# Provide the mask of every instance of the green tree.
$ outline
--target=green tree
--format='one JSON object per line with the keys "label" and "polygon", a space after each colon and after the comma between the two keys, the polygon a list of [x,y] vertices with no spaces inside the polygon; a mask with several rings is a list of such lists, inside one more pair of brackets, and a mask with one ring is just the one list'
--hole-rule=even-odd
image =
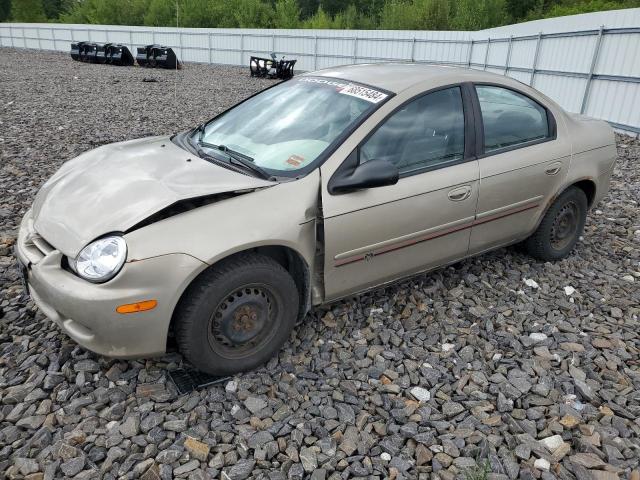
{"label": "green tree", "polygon": [[320,6],[315,14],[303,22],[303,27],[313,29],[329,29],[333,28],[333,19],[325,12],[321,6]]}
{"label": "green tree", "polygon": [[412,5],[409,1],[397,0],[389,0],[385,2],[380,16],[379,27],[386,30],[407,29],[414,29],[415,26],[410,9]]}
{"label": "green tree", "polygon": [[367,28],[431,30],[455,29],[474,30],[489,28],[519,21],[596,11],[640,6],[640,0],[12,0],[0,0],[0,21],[12,18],[17,21],[44,21],[54,19],[74,23],[175,26],[177,18],[181,27],[317,28],[322,29],[337,28],[348,29]]}
{"label": "green tree", "polygon": [[449,28],[450,18],[450,7],[449,0],[416,0],[410,1],[392,0],[385,3],[380,16],[380,28],[387,29],[440,30]]}
{"label": "green tree", "polygon": [[47,20],[43,5],[42,0],[14,0],[11,4],[11,19],[16,22],[36,23],[41,22],[46,22]]}
{"label": "green tree", "polygon": [[349,7],[350,3],[344,0],[320,0],[319,6],[321,6],[326,13],[331,17],[335,17],[338,13],[342,12]]}
{"label": "green tree", "polygon": [[296,0],[277,0],[274,7],[274,18],[273,16],[274,27],[279,28],[291,29],[298,28],[300,23],[300,17],[301,11]]}
{"label": "green tree", "polygon": [[232,7],[233,15],[239,28],[270,28],[272,25],[274,12],[271,5],[259,0],[234,0]]}
{"label": "green tree", "polygon": [[455,29],[464,30],[478,30],[502,25],[506,24],[508,18],[505,6],[505,0],[458,0],[455,4],[455,13],[451,19],[452,25]]}
{"label": "green tree", "polygon": [[45,16],[50,20],[58,20],[58,18],[72,6],[72,0],[44,0],[43,5]]}
{"label": "green tree", "polygon": [[176,24],[176,9],[174,4],[165,0],[151,0],[143,18],[143,24],[150,26],[167,26]]}
{"label": "green tree", "polygon": [[61,16],[61,21],[69,23],[80,23],[114,25],[143,25],[145,14],[149,5],[149,0],[84,0],[77,3],[66,13]]}
{"label": "green tree", "polygon": [[8,21],[11,15],[11,0],[0,0],[0,22],[3,22]]}
{"label": "green tree", "polygon": [[509,16],[511,21],[517,22],[525,18],[529,11],[533,10],[540,2],[537,0],[506,0],[506,6],[505,4],[506,11]]}
{"label": "green tree", "polygon": [[341,29],[355,29],[360,28],[360,16],[355,6],[356,5],[351,4],[344,10],[338,13],[334,16],[332,24],[332,28]]}
{"label": "green tree", "polygon": [[547,5],[542,4],[543,8],[539,8],[532,9],[524,19],[529,20],[578,14],[592,12],[617,9],[640,7],[640,0],[571,0],[557,1],[557,0]]}
{"label": "green tree", "polygon": [[[208,28],[221,26],[216,23],[216,12],[220,2],[204,0],[180,0],[178,8],[178,24],[180,27],[197,28]],[[174,19],[174,26],[176,24]]]}
{"label": "green tree", "polygon": [[297,0],[298,5],[300,6],[301,12],[301,19],[307,19],[315,15],[320,5],[320,0]]}

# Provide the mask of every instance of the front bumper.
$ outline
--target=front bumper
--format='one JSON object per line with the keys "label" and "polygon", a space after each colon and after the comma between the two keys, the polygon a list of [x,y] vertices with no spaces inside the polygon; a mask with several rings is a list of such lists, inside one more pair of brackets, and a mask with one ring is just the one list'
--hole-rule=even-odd
{"label": "front bumper", "polygon": [[[30,210],[25,216],[21,225],[16,246],[16,254],[18,261],[27,266],[27,279],[30,295],[40,310],[81,346],[102,355],[120,358],[128,358],[158,355],[165,352],[168,329],[175,306],[185,288],[206,266],[202,261],[185,254],[176,253],[141,260],[127,261],[122,270],[115,278],[103,284],[94,284],[80,278],[61,267],[63,255],[43,239],[34,231]],[[151,299],[157,300],[157,306],[152,310],[136,313],[120,314],[115,311],[117,306]]]}

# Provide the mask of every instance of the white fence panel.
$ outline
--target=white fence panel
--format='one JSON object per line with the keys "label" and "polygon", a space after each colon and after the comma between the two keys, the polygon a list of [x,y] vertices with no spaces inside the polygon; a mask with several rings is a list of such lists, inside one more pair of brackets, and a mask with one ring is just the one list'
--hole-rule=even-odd
{"label": "white fence panel", "polygon": [[614,72],[619,75],[634,77],[640,77],[640,33],[627,33],[629,34],[605,35],[603,38],[599,57],[595,70],[595,74],[606,74]]}
{"label": "white fence panel", "polygon": [[537,38],[529,39],[520,39],[514,38],[512,42],[512,52],[509,66],[515,68],[530,68],[532,67],[536,49],[537,42]]}

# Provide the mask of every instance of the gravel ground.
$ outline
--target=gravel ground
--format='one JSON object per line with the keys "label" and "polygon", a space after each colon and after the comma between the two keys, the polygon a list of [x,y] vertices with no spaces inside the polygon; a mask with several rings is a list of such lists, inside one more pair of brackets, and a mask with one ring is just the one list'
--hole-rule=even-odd
{"label": "gravel ground", "polygon": [[190,65],[180,72],[84,65],[60,54],[0,49],[0,469],[10,478],[227,478],[420,478],[513,479],[520,478],[637,479],[640,454],[640,217],[640,141],[619,137],[619,158],[610,195],[589,216],[584,239],[571,257],[555,264],[535,262],[511,247],[310,313],[279,355],[264,368],[235,378],[225,384],[178,397],[165,372],[183,363],[177,352],[154,360],[119,361],[102,358],[80,348],[58,331],[22,293],[10,253],[19,220],[42,183],[66,160],[100,144],[185,129],[272,82],[249,78],[246,69]]}

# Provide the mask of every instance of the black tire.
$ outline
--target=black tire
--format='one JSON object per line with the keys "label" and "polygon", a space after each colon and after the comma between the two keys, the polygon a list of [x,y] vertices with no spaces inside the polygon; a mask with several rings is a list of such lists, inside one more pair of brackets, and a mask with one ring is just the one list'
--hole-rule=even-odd
{"label": "black tire", "polygon": [[215,375],[228,375],[253,369],[269,360],[284,344],[296,322],[299,305],[299,294],[293,279],[283,267],[270,257],[252,253],[233,257],[218,264],[206,271],[191,284],[177,306],[175,316],[175,332],[179,350],[200,371]]}
{"label": "black tire", "polygon": [[546,213],[537,229],[524,243],[525,250],[533,257],[546,261],[553,261],[562,259],[568,256],[575,246],[584,228],[588,206],[587,196],[579,187],[570,187],[557,198]]}

